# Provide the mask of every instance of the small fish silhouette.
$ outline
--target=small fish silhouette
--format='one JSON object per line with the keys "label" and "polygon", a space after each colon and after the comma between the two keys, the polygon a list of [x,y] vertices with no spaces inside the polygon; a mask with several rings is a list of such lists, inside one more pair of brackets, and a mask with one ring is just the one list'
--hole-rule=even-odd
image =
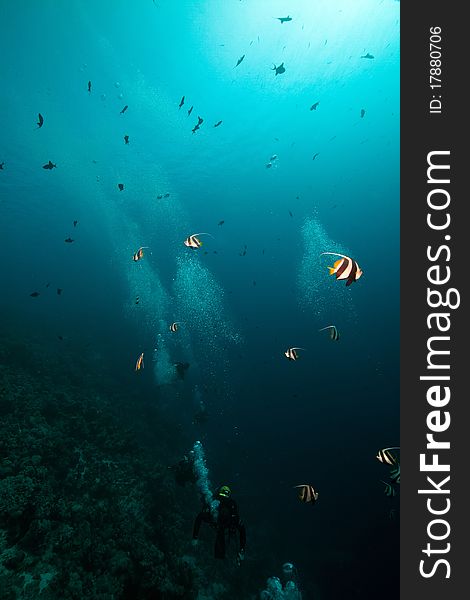
{"label": "small fish silhouette", "polygon": [[319,154],[320,153],[315,153],[315,154],[312,159],[312,160],[316,160],[315,159]]}
{"label": "small fish silhouette", "polygon": [[44,164],[42,168],[48,170],[52,170],[52,169],[57,167],[57,165],[52,163],[50,160],[45,166]]}
{"label": "small fish silhouette", "polygon": [[278,66],[277,67],[274,63],[274,67],[270,70],[274,70],[276,76],[285,72],[285,70],[284,63],[282,63]]}
{"label": "small fish silhouette", "polygon": [[310,110],[310,111],[315,110],[316,110],[316,109],[319,104],[319,102],[314,103],[311,107]]}
{"label": "small fish silhouette", "polygon": [[224,220],[220,220],[222,221],[219,221],[218,225],[221,226],[223,225],[225,221]]}
{"label": "small fish silhouette", "polygon": [[291,20],[293,19],[289,16],[286,17],[276,18],[278,20],[283,24],[285,22],[293,21]]}
{"label": "small fish silhouette", "polygon": [[365,109],[361,109],[360,116],[362,118],[364,117],[365,113]]}
{"label": "small fish silhouette", "polygon": [[124,135],[124,139],[126,146],[129,142],[129,135]]}
{"label": "small fish silhouette", "polygon": [[71,243],[75,241],[71,238],[69,237],[64,240],[67,243]]}
{"label": "small fish silhouette", "polygon": [[57,295],[61,295],[61,294],[63,290],[61,288],[57,288]]}
{"label": "small fish silhouette", "polygon": [[191,106],[189,110],[188,108],[188,116],[190,116],[193,109],[193,106]]}
{"label": "small fish silhouette", "polygon": [[37,121],[38,128],[41,128],[43,124],[44,120],[42,115],[39,112],[38,115],[38,123]]}
{"label": "small fish silhouette", "polygon": [[222,124],[222,120],[218,121],[214,126],[215,127],[217,127],[221,125]]}
{"label": "small fish silhouette", "polygon": [[237,63],[234,68],[238,67],[240,63],[244,60],[245,56],[246,55],[242,55],[238,60]]}
{"label": "small fish silhouette", "polygon": [[40,294],[40,293],[36,291],[32,293],[31,292],[30,296],[36,298],[34,297],[38,297]]}
{"label": "small fish silhouette", "polygon": [[91,93],[91,89],[92,85],[91,81],[88,81],[88,92]]}
{"label": "small fish silhouette", "polygon": [[121,114],[125,113],[128,108],[128,104],[127,106],[126,104],[120,112],[120,114]]}
{"label": "small fish silhouette", "polygon": [[180,109],[183,105],[185,100],[185,96],[183,95],[180,102],[179,107]]}
{"label": "small fish silhouette", "polygon": [[5,162],[1,162],[3,163],[0,163],[0,170],[4,170],[4,166]]}
{"label": "small fish silhouette", "polygon": [[118,185],[119,190],[122,191],[123,191],[124,187],[124,184],[120,183]]}
{"label": "small fish silhouette", "polygon": [[374,56],[369,53],[368,53],[365,55],[361,56],[361,58],[368,59],[374,59]]}
{"label": "small fish silhouette", "polygon": [[73,224],[75,228],[78,223],[78,220],[74,220],[73,223]]}

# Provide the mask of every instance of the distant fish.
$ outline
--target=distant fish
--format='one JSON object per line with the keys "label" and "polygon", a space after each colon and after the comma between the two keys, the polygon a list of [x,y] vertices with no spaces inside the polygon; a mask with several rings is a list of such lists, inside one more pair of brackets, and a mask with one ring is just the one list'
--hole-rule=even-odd
{"label": "distant fish", "polygon": [[140,297],[138,296],[136,296],[135,301],[136,306],[138,303],[139,305],[140,299]]}
{"label": "distant fish", "polygon": [[319,102],[314,103],[310,108],[310,111],[315,110],[316,110],[316,109],[319,104]]}
{"label": "distant fish", "polygon": [[247,251],[247,245],[245,244],[243,249],[242,250],[239,254],[241,256],[245,256]]}
{"label": "distant fish", "polygon": [[43,124],[44,120],[42,115],[39,112],[38,117],[38,123],[37,121],[38,128],[41,128]]}
{"label": "distant fish", "polygon": [[91,93],[92,84],[91,81],[88,81],[88,92]]}
{"label": "distant fish", "polygon": [[61,295],[61,294],[63,290],[61,288],[57,288],[57,295]]}
{"label": "distant fish", "polygon": [[50,160],[47,164],[43,165],[43,167],[41,168],[48,170],[52,170],[52,169],[57,167],[57,165],[52,163]]}
{"label": "distant fish", "polygon": [[138,358],[136,362],[135,369],[135,371],[139,371],[140,369],[144,367],[144,363],[143,359],[144,355],[144,352],[142,352]]}
{"label": "distant fish", "polygon": [[304,350],[304,348],[297,347],[293,347],[284,352],[285,355],[289,361],[294,361],[298,359],[299,357],[297,350]]}
{"label": "distant fish", "polygon": [[212,235],[208,233],[196,233],[198,234],[193,234],[189,236],[185,239],[183,243],[188,247],[195,249],[200,248],[203,244],[203,243],[198,237],[198,236],[203,235]]}
{"label": "distant fish", "polygon": [[298,485],[293,488],[299,488],[298,498],[301,502],[313,504],[317,501],[319,494],[315,490],[312,485],[306,484]]}
{"label": "distant fish", "polygon": [[396,495],[396,491],[394,487],[392,485],[381,480],[380,480],[384,485],[385,486],[384,491],[385,495],[389,497],[393,497]]}
{"label": "distant fish", "polygon": [[217,127],[221,125],[222,124],[222,120],[218,121],[214,126],[215,127]]}
{"label": "distant fish", "polygon": [[362,118],[364,117],[365,113],[365,109],[361,109],[360,116]]}
{"label": "distant fish", "polygon": [[180,102],[179,106],[179,110],[183,105],[185,100],[185,96],[183,95]]}
{"label": "distant fish", "polygon": [[36,298],[34,297],[38,297],[40,294],[40,293],[36,291],[32,293],[31,292],[30,296]]}
{"label": "distant fish", "polygon": [[0,165],[0,170],[4,170],[4,166],[5,162],[1,162]]}
{"label": "distant fish", "polygon": [[203,117],[202,119],[199,115],[198,118],[198,126],[200,126],[203,122]]}
{"label": "distant fish", "polygon": [[374,59],[374,56],[369,53],[368,53],[365,55],[361,56],[361,58],[368,59]]}
{"label": "distant fish", "polygon": [[270,162],[269,162],[264,166],[268,169],[272,167],[272,163]]}
{"label": "distant fish", "polygon": [[198,129],[199,131],[200,126],[199,125],[195,125],[193,129],[192,128],[192,133],[195,133]]}
{"label": "distant fish", "polygon": [[124,139],[126,146],[129,142],[129,135],[124,135]]}
{"label": "distant fish", "polygon": [[390,479],[393,483],[400,484],[400,465],[398,462],[395,468],[390,470]]}
{"label": "distant fish", "polygon": [[193,106],[191,106],[189,110],[188,108],[188,116],[190,116],[193,110]]}
{"label": "distant fish", "polygon": [[128,105],[125,105],[122,110],[121,110],[119,114],[123,114],[127,111],[128,107]]}
{"label": "distant fish", "polygon": [[181,323],[179,322],[174,322],[169,326],[169,330],[172,332],[176,332],[178,329],[178,325]]}
{"label": "distant fish", "polygon": [[291,211],[290,210],[288,211],[290,216],[293,217],[293,215]]}
{"label": "distant fish", "polygon": [[163,195],[159,194],[161,195],[157,195],[157,199],[159,200],[163,198]]}
{"label": "distant fish", "polygon": [[223,225],[225,221],[224,220],[220,220],[222,221],[219,221],[218,226],[222,226]]}
{"label": "distant fish", "polygon": [[73,225],[75,228],[78,223],[78,220],[74,220],[73,223]]}
{"label": "distant fish", "polygon": [[330,275],[336,274],[336,280],[346,280],[346,286],[349,286],[356,281],[362,276],[363,272],[355,260],[347,256],[333,252],[324,252],[320,255],[333,255],[342,257],[334,263],[333,267],[328,267]]}
{"label": "distant fish", "polygon": [[242,55],[238,60],[234,68],[238,67],[240,63],[244,60],[245,56],[246,55]]}
{"label": "distant fish", "polygon": [[274,67],[270,70],[274,70],[276,76],[285,72],[285,70],[284,63],[282,63],[278,66],[277,67],[274,63]]}
{"label": "distant fish", "polygon": [[71,243],[75,241],[71,238],[69,237],[64,240],[67,243]]}
{"label": "distant fish", "polygon": [[292,21],[292,18],[289,16],[286,17],[276,18],[278,20],[282,23]]}
{"label": "distant fish", "polygon": [[399,447],[390,447],[388,448],[380,449],[376,455],[376,459],[380,462],[387,465],[393,466],[397,464],[397,458],[389,450],[399,450]]}
{"label": "distant fish", "polygon": [[144,254],[143,250],[149,248],[147,247],[140,247],[133,255],[133,261],[136,262],[143,258]]}
{"label": "distant fish", "polygon": [[271,156],[270,161],[272,162],[278,159],[278,155],[276,154],[275,154]]}
{"label": "distant fish", "polygon": [[165,198],[168,198],[170,195],[170,193],[166,193],[162,196]]}
{"label": "distant fish", "polygon": [[319,154],[320,153],[315,153],[313,157],[312,156],[312,160],[316,160],[315,159]]}
{"label": "distant fish", "polygon": [[123,191],[124,187],[124,184],[120,183],[118,185],[118,189],[121,191]]}
{"label": "distant fish", "polygon": [[340,340],[340,336],[338,331],[335,325],[330,325],[323,328],[319,329],[319,332],[323,331],[327,329],[330,329],[330,339],[336,341]]}

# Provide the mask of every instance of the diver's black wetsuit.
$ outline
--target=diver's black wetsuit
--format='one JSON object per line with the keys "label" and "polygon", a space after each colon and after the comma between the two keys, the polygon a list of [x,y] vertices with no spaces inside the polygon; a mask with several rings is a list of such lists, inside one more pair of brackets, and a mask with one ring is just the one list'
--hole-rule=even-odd
{"label": "diver's black wetsuit", "polygon": [[200,526],[203,521],[209,524],[217,530],[214,551],[215,558],[225,558],[225,534],[227,531],[231,534],[238,530],[240,542],[240,551],[244,553],[246,542],[246,532],[245,527],[239,516],[237,503],[231,498],[226,498],[216,497],[219,501],[217,522],[214,518],[207,505],[204,506],[202,510],[197,516],[194,523],[193,532],[193,539],[197,539],[199,534]]}

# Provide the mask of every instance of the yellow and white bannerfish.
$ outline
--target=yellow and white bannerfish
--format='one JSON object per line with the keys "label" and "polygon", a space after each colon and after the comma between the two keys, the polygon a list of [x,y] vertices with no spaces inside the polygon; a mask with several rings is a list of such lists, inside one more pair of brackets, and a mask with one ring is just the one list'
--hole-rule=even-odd
{"label": "yellow and white bannerfish", "polygon": [[298,499],[302,502],[307,503],[314,504],[318,498],[318,492],[316,492],[312,485],[308,484],[302,484],[293,487],[295,488],[299,488]]}
{"label": "yellow and white bannerfish", "polygon": [[346,280],[346,286],[349,286],[361,277],[363,273],[362,269],[358,265],[357,261],[345,255],[333,252],[324,252],[319,255],[331,255],[341,257],[334,263],[333,267],[328,267],[330,275],[336,274],[336,280]]}
{"label": "yellow and white bannerfish", "polygon": [[319,332],[329,329],[330,329],[330,339],[336,341],[338,341],[340,337],[339,333],[335,325],[330,325],[323,328],[319,329]]}
{"label": "yellow and white bannerfish", "polygon": [[189,236],[184,240],[184,245],[191,248],[195,249],[200,248],[203,244],[203,243],[199,238],[198,236],[205,235],[212,235],[208,233],[197,233]]}
{"label": "yellow and white bannerfish", "polygon": [[297,350],[304,350],[304,348],[296,347],[292,347],[294,348],[290,348],[284,352],[284,353],[288,360],[293,361],[297,360],[299,357]]}
{"label": "yellow and white bannerfish", "polygon": [[133,255],[133,261],[137,262],[138,261],[143,258],[144,254],[143,250],[149,248],[147,247],[140,247]]}
{"label": "yellow and white bannerfish", "polygon": [[140,369],[144,367],[144,363],[143,359],[144,355],[144,352],[142,352],[138,358],[136,362],[135,369],[135,371],[139,371]]}

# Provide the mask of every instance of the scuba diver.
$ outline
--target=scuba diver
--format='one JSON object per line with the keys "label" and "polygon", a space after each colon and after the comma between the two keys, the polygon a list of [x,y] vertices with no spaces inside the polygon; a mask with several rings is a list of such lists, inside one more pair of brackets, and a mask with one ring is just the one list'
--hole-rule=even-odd
{"label": "scuba diver", "polygon": [[173,471],[175,482],[179,485],[184,486],[188,483],[192,484],[196,482],[196,477],[194,473],[194,452],[190,450],[189,455],[184,455],[183,458],[174,465],[168,467],[168,469]]}
{"label": "scuba diver", "polygon": [[193,529],[193,545],[197,545],[200,527],[203,521],[209,524],[216,529],[216,536],[214,550],[214,554],[215,558],[224,559],[226,550],[226,533],[230,539],[237,529],[239,533],[239,550],[237,556],[237,564],[240,565],[244,558],[246,542],[246,532],[245,527],[239,516],[238,506],[231,496],[231,491],[228,485],[222,485],[214,496],[214,499],[218,501],[217,518],[214,517],[207,504],[204,505],[200,513],[196,516]]}

